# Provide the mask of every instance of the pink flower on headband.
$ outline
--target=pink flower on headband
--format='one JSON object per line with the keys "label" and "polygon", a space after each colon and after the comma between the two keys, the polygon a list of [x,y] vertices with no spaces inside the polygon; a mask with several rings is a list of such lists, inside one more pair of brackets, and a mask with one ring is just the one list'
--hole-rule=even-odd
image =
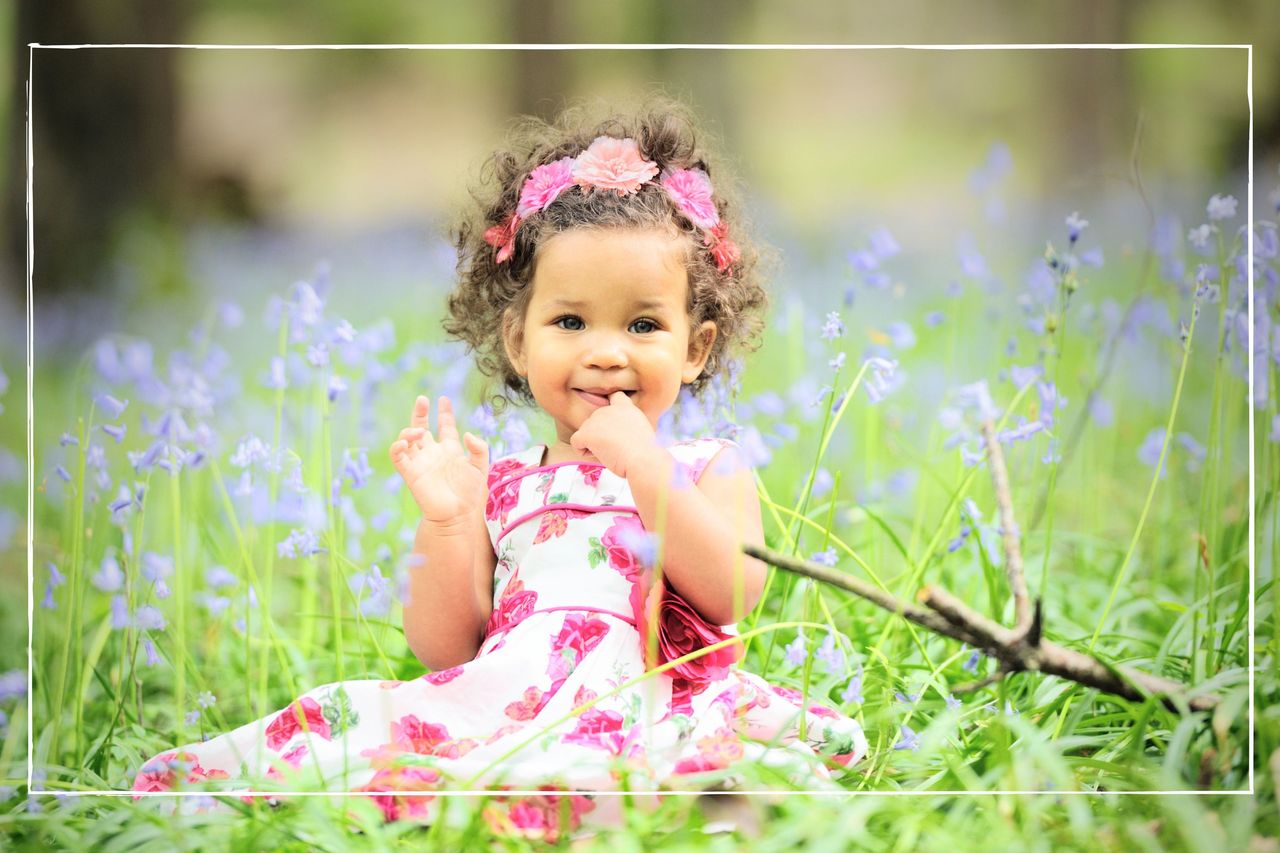
{"label": "pink flower on headband", "polygon": [[671,197],[680,211],[696,226],[703,229],[711,229],[719,223],[719,217],[712,196],[712,185],[705,171],[698,169],[681,169],[667,172],[661,180],[661,184]]}
{"label": "pink flower on headband", "polygon": [[574,185],[574,158],[565,157],[557,161],[539,166],[531,171],[523,186],[516,210],[517,216],[521,219],[527,218],[532,213],[546,209],[564,190]]}
{"label": "pink flower on headband", "polygon": [[517,213],[513,211],[503,223],[491,227],[484,232],[483,239],[489,245],[497,248],[496,262],[500,264],[506,262],[514,252],[514,246],[515,234],[521,221]]}
{"label": "pink flower on headband", "polygon": [[630,138],[618,139],[607,136],[599,136],[576,159],[572,174],[575,182],[584,188],[616,189],[620,196],[638,191],[642,185],[652,179],[660,171],[656,164],[643,158],[634,139]]}
{"label": "pink flower on headband", "polygon": [[731,265],[740,259],[740,251],[735,242],[728,238],[726,224],[721,222],[709,230],[704,239],[704,244],[709,247],[718,271],[723,272]]}

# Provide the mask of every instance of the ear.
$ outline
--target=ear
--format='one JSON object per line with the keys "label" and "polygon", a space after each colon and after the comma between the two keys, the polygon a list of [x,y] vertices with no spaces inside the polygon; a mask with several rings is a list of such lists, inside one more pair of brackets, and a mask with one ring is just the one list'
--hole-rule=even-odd
{"label": "ear", "polygon": [[504,313],[503,320],[503,344],[508,359],[518,375],[525,377],[527,373],[524,354],[523,323],[508,313]]}
{"label": "ear", "polygon": [[682,384],[692,383],[700,374],[708,358],[717,335],[718,328],[714,322],[707,320],[691,332],[687,359],[682,369]]}

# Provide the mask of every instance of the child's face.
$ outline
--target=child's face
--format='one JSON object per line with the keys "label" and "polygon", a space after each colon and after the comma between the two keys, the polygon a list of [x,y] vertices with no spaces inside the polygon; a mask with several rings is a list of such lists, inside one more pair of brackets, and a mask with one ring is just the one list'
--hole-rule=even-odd
{"label": "child's face", "polygon": [[686,309],[688,282],[681,239],[664,231],[575,229],[555,236],[540,247],[530,300],[519,339],[507,337],[507,353],[516,371],[527,378],[535,400],[557,423],[558,438],[565,443],[593,411],[608,404],[607,394],[623,389],[656,429],[658,419],[674,402],[682,385],[698,378],[716,335],[716,325],[708,320],[692,331]]}

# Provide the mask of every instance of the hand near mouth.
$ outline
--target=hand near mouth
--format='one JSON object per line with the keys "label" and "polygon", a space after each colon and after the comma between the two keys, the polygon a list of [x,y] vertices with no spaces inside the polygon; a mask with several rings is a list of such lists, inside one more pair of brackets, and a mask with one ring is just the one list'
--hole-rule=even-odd
{"label": "hand near mouth", "polygon": [[614,474],[625,478],[631,462],[639,454],[647,452],[656,445],[655,431],[645,414],[634,404],[626,392],[619,390],[608,395],[609,405],[595,409],[571,437],[570,442],[573,448],[591,453]]}

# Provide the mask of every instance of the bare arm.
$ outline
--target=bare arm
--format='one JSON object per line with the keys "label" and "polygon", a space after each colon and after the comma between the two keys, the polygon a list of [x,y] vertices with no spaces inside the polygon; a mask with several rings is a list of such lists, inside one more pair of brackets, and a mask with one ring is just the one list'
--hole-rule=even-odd
{"label": "bare arm", "polygon": [[[656,446],[628,465],[628,481],[645,529],[664,533],[663,569],[672,586],[709,622],[719,625],[731,625],[753,609],[762,594],[766,566],[741,552],[740,543],[764,544],[760,507],[751,470],[737,447],[724,448],[710,463],[696,486],[672,487],[677,462],[667,450]],[[665,492],[663,519],[658,518],[659,493]]]}
{"label": "bare arm", "polygon": [[460,442],[450,400],[440,397],[438,440],[432,436],[428,426],[429,400],[421,395],[415,400],[410,427],[403,429],[388,453],[422,512],[415,538],[408,599],[403,614],[406,640],[414,654],[430,669],[446,668],[473,659],[478,650],[484,624],[487,619],[494,563],[483,516],[487,490],[488,446],[470,433]]}
{"label": "bare arm", "polygon": [[[437,670],[461,664],[474,658],[482,641],[482,632],[491,607],[491,586],[495,560],[481,521],[473,518],[463,523],[443,525],[421,519],[414,543],[414,559],[411,563],[409,597],[403,612],[405,637],[415,656],[428,668]],[[477,541],[477,522],[484,537],[483,545]]]}

